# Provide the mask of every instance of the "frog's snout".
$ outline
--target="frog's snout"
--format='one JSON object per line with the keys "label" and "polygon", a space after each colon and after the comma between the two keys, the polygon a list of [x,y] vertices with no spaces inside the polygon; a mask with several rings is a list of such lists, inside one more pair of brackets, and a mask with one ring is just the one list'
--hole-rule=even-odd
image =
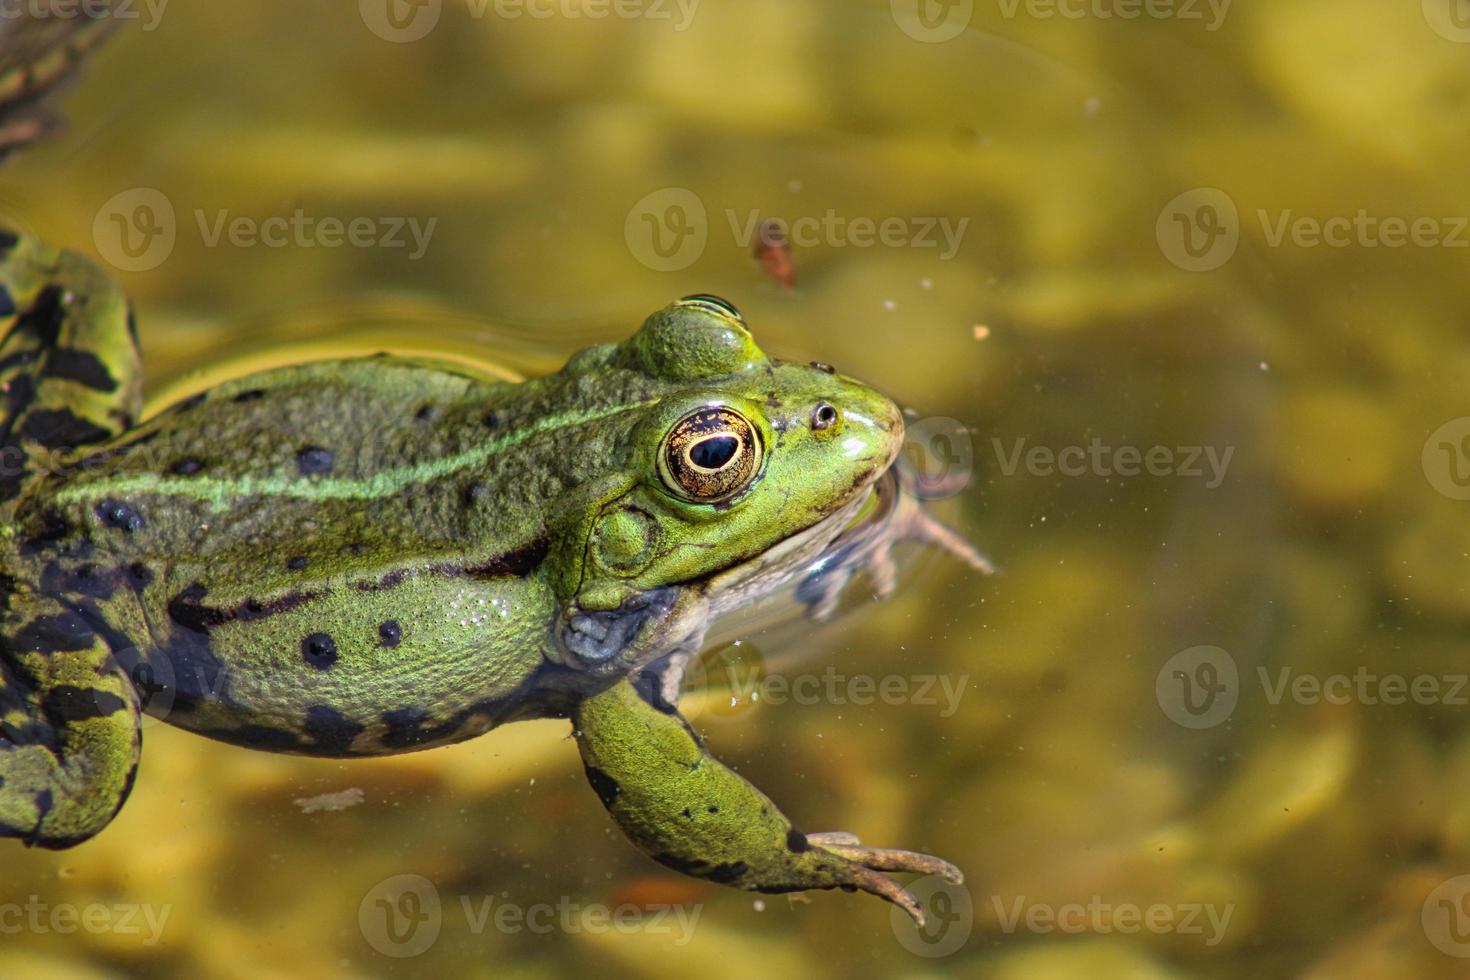
{"label": "frog's snout", "polygon": [[833,424],[839,426],[838,449],[867,475],[875,477],[888,469],[896,459],[902,447],[905,432],[902,414],[897,405],[885,396],[864,386],[854,385],[839,404],[831,406],[830,414],[822,413],[823,406],[819,406],[814,427],[821,425],[821,417],[829,417]]}

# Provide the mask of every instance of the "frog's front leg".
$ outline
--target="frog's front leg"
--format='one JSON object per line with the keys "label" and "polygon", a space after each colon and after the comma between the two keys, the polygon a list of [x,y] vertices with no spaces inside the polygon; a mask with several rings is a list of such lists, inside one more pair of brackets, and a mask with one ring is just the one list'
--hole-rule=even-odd
{"label": "frog's front leg", "polygon": [[19,837],[28,844],[57,849],[72,846],[94,836],[113,819],[132,787],[140,750],[140,708],[134,688],[105,643],[77,613],[50,599],[30,600],[12,596],[12,613],[20,613],[0,636],[0,837]]}
{"label": "frog's front leg", "polygon": [[711,756],[689,725],[660,694],[656,678],[642,674],[633,681],[622,681],[579,704],[572,717],[590,783],[629,838],[654,859],[686,874],[748,890],[771,893],[830,888],[862,889],[899,905],[922,924],[924,912],[914,896],[882,871],[938,874],[959,883],[962,873],[943,860],[911,851],[863,848],[849,833],[804,834],[759,790]]}

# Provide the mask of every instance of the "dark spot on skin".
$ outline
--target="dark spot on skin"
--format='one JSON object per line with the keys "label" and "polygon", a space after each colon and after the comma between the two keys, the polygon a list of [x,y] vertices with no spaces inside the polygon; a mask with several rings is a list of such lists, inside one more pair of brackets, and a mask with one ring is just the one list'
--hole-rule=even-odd
{"label": "dark spot on skin", "polygon": [[252,402],[262,399],[265,395],[265,391],[261,389],[248,389],[237,394],[231,400],[235,403],[240,404]]}
{"label": "dark spot on skin", "polygon": [[492,410],[483,417],[484,424],[493,431],[498,430],[504,427],[507,421],[505,413],[498,410]]}
{"label": "dark spot on skin", "polygon": [[707,811],[711,814],[718,814],[719,810],[718,806],[714,805],[707,806]]}
{"label": "dark spot on skin", "polygon": [[839,414],[835,407],[826,403],[821,403],[813,410],[811,424],[811,428],[815,431],[827,429],[838,422]]}
{"label": "dark spot on skin", "polygon": [[126,701],[110,692],[67,685],[60,685],[49,690],[42,705],[43,712],[50,718],[69,723],[106,717],[125,709]]}
{"label": "dark spot on skin", "polygon": [[183,476],[189,476],[198,473],[204,466],[203,462],[194,458],[186,458],[175,462],[171,468],[171,472],[176,475]]}
{"label": "dark spot on skin", "polygon": [[427,740],[423,729],[423,723],[428,713],[419,708],[404,708],[386,712],[382,716],[382,720],[387,729],[382,737],[383,745],[392,748],[405,748]]}
{"label": "dark spot on skin", "polygon": [[307,664],[315,668],[324,670],[332,666],[338,658],[338,652],[335,640],[327,633],[314,633],[302,639],[301,648],[302,654]]}
{"label": "dark spot on skin", "polygon": [[308,708],[304,728],[306,735],[312,740],[314,753],[333,756],[346,756],[351,754],[351,743],[364,730],[365,726],[349,719],[332,707],[325,705],[314,705]]}
{"label": "dark spot on skin", "polygon": [[0,316],[12,316],[16,311],[16,307],[12,297],[8,291],[4,286],[0,286]]}
{"label": "dark spot on skin", "polygon": [[66,348],[58,348],[48,352],[44,376],[72,381],[92,389],[103,392],[113,392],[117,390],[118,384],[99,357],[91,352]]}
{"label": "dark spot on skin", "polygon": [[690,809],[686,807],[682,811],[682,816],[688,819],[692,819],[692,813]]}
{"label": "dark spot on skin", "polygon": [[81,616],[74,612],[68,611],[54,615],[39,616],[27,623],[11,637],[10,645],[16,652],[31,653],[75,652],[91,649],[94,641],[94,632]]}
{"label": "dark spot on skin", "polygon": [[208,611],[200,604],[207,591],[203,584],[196,582],[187,587],[169,600],[167,607],[171,619],[177,624],[189,630],[202,633],[207,631],[206,619]]}
{"label": "dark spot on skin", "polygon": [[621,788],[617,781],[599,768],[587,766],[585,770],[587,780],[600,799],[605,808],[610,809],[620,794]]}
{"label": "dark spot on skin", "polygon": [[810,849],[810,844],[805,835],[793,828],[788,829],[786,837],[786,845],[789,850],[795,853],[799,853],[804,852]]}
{"label": "dark spot on skin", "polygon": [[484,483],[473,482],[464,487],[463,498],[466,507],[476,507],[487,501],[491,495],[489,489]]}
{"label": "dark spot on skin", "polygon": [[18,318],[13,329],[17,331],[28,331],[35,336],[43,348],[52,348],[57,346],[60,330],[66,316],[62,301],[62,291],[59,286],[51,285],[40,291],[33,305]]}
{"label": "dark spot on skin", "polygon": [[70,569],[63,569],[59,563],[52,562],[43,571],[41,579],[42,590],[48,594],[61,596],[78,595],[106,600],[112,598],[122,576],[122,570],[105,568],[89,561]]}
{"label": "dark spot on skin", "polygon": [[429,422],[435,421],[441,415],[441,410],[439,406],[431,404],[425,404],[419,408],[415,414],[415,418],[420,421]]}
{"label": "dark spot on skin", "polygon": [[271,751],[285,751],[297,748],[301,745],[301,740],[295,733],[258,724],[250,724],[231,731],[223,732],[209,731],[204,733],[231,740],[236,743]]}
{"label": "dark spot on skin", "polygon": [[134,562],[128,568],[128,575],[131,585],[138,590],[146,588],[152,581],[154,577],[152,571],[143,562]]}
{"label": "dark spot on skin", "polygon": [[0,230],[0,258],[12,250],[19,241],[19,237],[16,233],[6,230]]}
{"label": "dark spot on skin", "polygon": [[38,409],[28,414],[21,425],[19,435],[51,449],[66,448],[104,441],[111,436],[111,431],[78,416],[69,409]]}
{"label": "dark spot on skin", "polygon": [[335,454],[330,450],[316,446],[306,446],[299,450],[296,457],[297,466],[302,475],[313,475],[329,473],[332,469],[335,461]]}
{"label": "dark spot on skin", "polygon": [[207,397],[206,393],[201,392],[186,398],[174,405],[172,409],[175,413],[188,411],[197,407],[205,401]]}
{"label": "dark spot on skin", "polygon": [[[653,855],[656,861],[679,872],[718,883],[729,884],[736,881],[747,873],[750,867],[744,862],[734,862],[711,865],[707,862],[667,853]],[[793,890],[802,890],[808,886],[796,886]]]}
{"label": "dark spot on skin", "polygon": [[99,518],[108,526],[130,533],[140,530],[145,524],[143,517],[134,508],[123,502],[109,498],[96,506],[96,512]]}
{"label": "dark spot on skin", "polygon": [[811,367],[826,374],[831,375],[835,374],[835,370],[832,365],[817,361],[809,362]]}
{"label": "dark spot on skin", "polygon": [[390,648],[398,646],[402,637],[402,632],[400,624],[392,619],[380,624],[378,631],[382,646]]}
{"label": "dark spot on skin", "polygon": [[21,542],[19,549],[22,554],[33,554],[55,548],[58,542],[67,537],[71,530],[64,518],[54,511],[47,510],[41,516],[41,529]]}
{"label": "dark spot on skin", "polygon": [[287,561],[286,566],[288,570],[295,571],[300,571],[306,569],[309,563],[308,558],[304,556],[294,556]]}

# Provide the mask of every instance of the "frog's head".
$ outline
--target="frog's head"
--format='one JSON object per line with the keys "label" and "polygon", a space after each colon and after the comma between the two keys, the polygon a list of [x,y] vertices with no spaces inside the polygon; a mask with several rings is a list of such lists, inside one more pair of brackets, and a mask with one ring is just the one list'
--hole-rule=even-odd
{"label": "frog's head", "polygon": [[[873,389],[822,364],[785,363],[765,357],[736,308],[716,297],[693,295],[653,314],[633,337],[611,351],[611,363],[654,379],[658,392],[629,433],[626,483],[588,505],[576,525],[580,554],[569,556],[571,608],[594,617],[585,624],[592,633],[624,637],[617,650],[599,641],[580,651],[582,661],[617,660],[625,669],[666,651],[690,634],[692,621],[770,591],[818,554],[839,533],[898,454],[903,438],[902,416],[894,403]],[[684,617],[669,612],[675,602],[686,605]]]}

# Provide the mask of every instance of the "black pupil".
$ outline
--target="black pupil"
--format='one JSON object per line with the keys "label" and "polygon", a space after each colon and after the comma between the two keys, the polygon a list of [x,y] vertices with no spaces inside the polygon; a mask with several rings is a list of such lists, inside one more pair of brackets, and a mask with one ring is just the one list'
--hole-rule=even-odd
{"label": "black pupil", "polygon": [[690,451],[690,459],[696,465],[702,468],[712,470],[721,468],[733,458],[738,448],[738,440],[732,436],[717,436],[705,440],[695,445]]}

